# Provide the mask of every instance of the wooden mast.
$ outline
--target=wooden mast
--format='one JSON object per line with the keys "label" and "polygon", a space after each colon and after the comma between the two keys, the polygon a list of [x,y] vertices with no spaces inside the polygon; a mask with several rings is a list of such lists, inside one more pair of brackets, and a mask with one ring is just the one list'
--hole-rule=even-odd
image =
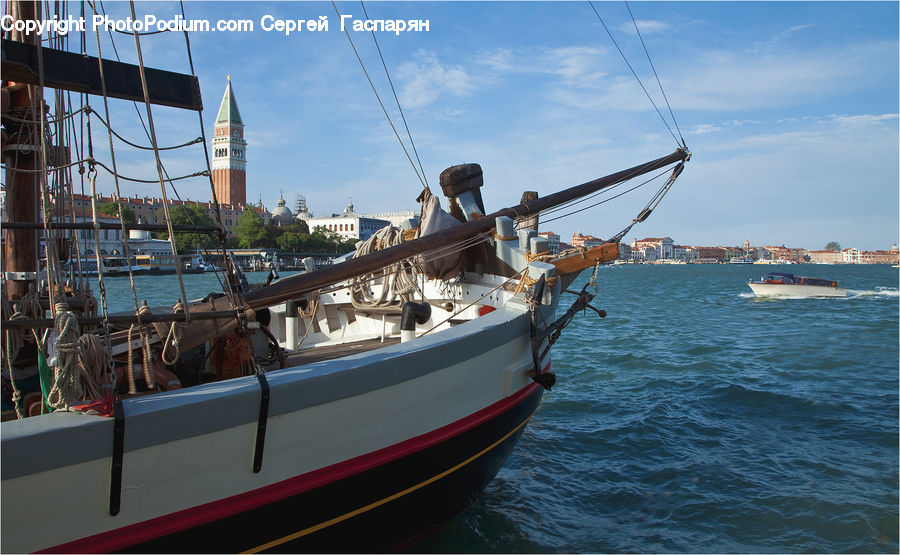
{"label": "wooden mast", "polygon": [[[94,95],[104,94],[98,64],[104,65],[106,94],[111,97],[139,101],[145,98],[141,85],[140,68],[135,65],[42,47],[38,33],[13,30],[9,39],[2,38],[4,86],[2,90],[2,112],[15,117],[4,121],[8,133],[3,138],[2,152],[7,170],[6,208],[7,218],[3,268],[7,284],[8,299],[17,299],[27,293],[29,283],[37,282],[39,265],[39,230],[44,226],[34,226],[41,221],[39,187],[41,176],[38,172],[46,163],[42,163],[39,119],[44,106],[42,86]],[[198,80],[196,76],[146,68],[147,83],[150,103],[201,111],[202,107]],[[41,10],[39,1],[8,0],[7,13],[17,20],[41,20]]]}
{"label": "wooden mast", "polygon": [[[17,124],[6,138],[10,144],[3,144],[3,154],[7,168],[6,210],[8,221],[39,222],[38,197],[40,142],[39,110],[43,109],[43,95],[40,87],[19,83],[7,82],[3,90],[4,102],[3,111],[13,111],[18,118],[27,120]],[[11,229],[6,231],[6,241],[4,247],[4,268],[8,298],[12,300],[23,297],[28,291],[28,283],[36,283],[38,267],[38,232],[33,229]],[[9,1],[7,9],[8,13],[21,20],[38,20],[40,16],[40,4],[36,2]],[[39,44],[39,34],[13,30],[16,40],[33,45]]]}

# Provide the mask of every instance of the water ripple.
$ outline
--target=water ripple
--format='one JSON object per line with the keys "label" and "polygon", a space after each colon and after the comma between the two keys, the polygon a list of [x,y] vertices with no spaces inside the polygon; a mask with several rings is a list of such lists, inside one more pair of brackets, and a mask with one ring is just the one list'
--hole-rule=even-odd
{"label": "water ripple", "polygon": [[801,268],[794,273],[837,279],[852,292],[846,299],[756,299],[746,288],[746,268],[722,266],[624,268],[601,273],[600,294],[594,304],[608,311],[607,319],[579,318],[565,331],[552,356],[559,381],[545,399],[506,466],[475,505],[419,547],[421,551],[474,552],[897,552],[900,479],[898,453],[898,360],[900,356],[897,272],[889,267],[834,266]]}

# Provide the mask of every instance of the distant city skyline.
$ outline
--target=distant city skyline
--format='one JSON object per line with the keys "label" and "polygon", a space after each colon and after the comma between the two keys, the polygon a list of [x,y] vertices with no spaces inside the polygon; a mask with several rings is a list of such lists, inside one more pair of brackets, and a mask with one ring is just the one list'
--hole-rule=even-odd
{"label": "distant city skyline", "polygon": [[[841,241],[831,240],[823,242],[822,247],[782,243],[755,243],[747,239],[736,244],[727,244],[718,242],[702,241],[698,243],[686,243],[677,241],[676,238],[669,234],[658,234],[656,235],[631,235],[622,239],[622,241],[630,244],[634,242],[656,238],[671,238],[677,245],[694,246],[725,247],[743,247],[748,240],[751,247],[770,247],[777,246],[781,247],[803,249],[812,251],[827,250],[825,247],[833,241],[841,245],[841,250],[856,248],[860,250],[873,251],[889,251],[894,247],[898,247],[898,242],[896,241],[884,247],[880,248],[864,249],[854,245],[845,244]],[[574,233],[580,233],[585,236],[591,236],[603,239],[603,237],[579,230]],[[567,239],[560,235],[560,240],[566,243],[570,244],[574,234]],[[553,229],[540,228],[541,233],[551,232],[556,233]]]}
{"label": "distant city skyline", "polygon": [[[669,232],[688,245],[714,237],[724,243],[792,244],[822,247],[831,240],[869,250],[890,248],[900,235],[900,142],[898,132],[900,67],[897,2],[640,2],[629,4],[667,96],[663,99],[625,4],[595,3],[596,9],[673,129],[666,99],[693,156],[676,185],[637,233],[649,236]],[[429,31],[376,34],[432,190],[442,169],[461,162],[479,162],[485,171],[484,202],[489,211],[516,204],[525,189],[547,194],[672,152],[676,144],[586,2],[375,2],[365,4],[372,19],[429,20]],[[415,209],[420,185],[371,91],[330,2],[186,2],[187,19],[244,19],[255,22],[254,31],[192,33],[191,52],[204,99],[204,124],[208,143],[228,74],[239,102],[247,140],[247,200],[274,207],[282,188],[289,197],[301,193],[314,213],[340,212],[350,196],[365,213]],[[566,238],[579,228],[609,237],[629,224],[658,186],[658,180],[619,199],[554,222],[548,227]],[[147,66],[189,72],[183,37],[174,32],[141,37]],[[399,132],[409,146],[370,32],[349,32]],[[160,144],[180,144],[200,133],[181,110],[153,108]],[[329,18],[329,31],[284,33],[263,30],[259,23],[265,15],[286,20]],[[169,174],[184,175],[199,170],[204,148],[196,146],[163,155]],[[125,137],[143,137],[130,102],[112,101],[111,121]],[[123,175],[155,176],[154,164],[116,149]],[[209,181],[195,177],[176,184],[182,198],[209,200]],[[137,3],[138,15],[151,12],[162,18],[181,12],[178,2]],[[134,62],[133,37],[115,35],[122,61]],[[159,196],[152,186],[123,182],[122,194]],[[104,7],[112,18],[129,16],[129,5],[110,2]],[[364,18],[359,3],[337,2],[339,13]],[[94,139],[95,156],[104,160],[106,140]],[[101,171],[97,187],[111,192],[111,179]],[[104,55],[113,55],[108,36],[102,36]],[[88,40],[88,55],[97,49]]]}

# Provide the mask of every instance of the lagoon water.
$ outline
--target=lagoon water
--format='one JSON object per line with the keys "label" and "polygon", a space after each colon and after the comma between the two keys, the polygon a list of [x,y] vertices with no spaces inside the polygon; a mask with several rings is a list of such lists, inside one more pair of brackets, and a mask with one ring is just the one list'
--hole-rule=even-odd
{"label": "lagoon water", "polygon": [[[609,312],[602,321],[592,312],[576,317],[553,349],[553,365],[559,381],[531,420],[510,459],[475,505],[407,550],[414,552],[898,552],[898,410],[898,348],[898,270],[887,265],[839,266],[663,265],[610,267],[599,270],[599,294],[593,304]],[[753,296],[745,281],[772,270],[837,280],[852,292],[846,299],[760,299]],[[171,304],[178,295],[174,276],[137,277],[139,291],[151,291],[150,305]],[[133,306],[126,277],[108,281],[112,310],[128,310]],[[214,275],[186,277],[192,299],[221,288]],[[571,288],[580,288],[589,276],[587,271]],[[259,282],[266,275],[251,274]]]}
{"label": "lagoon water", "polygon": [[[553,365],[559,380],[533,418],[507,464],[475,505],[410,551],[431,552],[898,552],[898,271],[888,266],[829,266],[689,265],[612,267],[599,271],[599,294],[593,304],[609,312],[603,321],[590,312],[571,323],[553,350]],[[774,270],[837,280],[852,292],[847,299],[757,299],[745,281]],[[585,272],[572,289],[588,280]]]}

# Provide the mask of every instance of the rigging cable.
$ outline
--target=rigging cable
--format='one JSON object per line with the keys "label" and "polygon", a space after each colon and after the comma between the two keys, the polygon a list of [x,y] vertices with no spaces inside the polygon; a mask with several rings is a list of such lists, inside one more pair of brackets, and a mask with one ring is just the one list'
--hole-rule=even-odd
{"label": "rigging cable", "polygon": [[646,55],[651,68],[657,81],[659,88],[664,99],[676,129],[681,140],[681,145],[686,148],[686,144],[677,122],[670,104],[662,86],[654,65],[651,58],[648,50],[640,32],[627,0],[625,0],[625,4],[633,23],[636,32],[639,38]]}
{"label": "rigging cable", "polygon": [[[240,289],[237,284],[230,282],[235,274],[231,258],[227,255],[226,246],[227,233],[224,228],[224,221],[222,217],[213,179],[212,174],[203,118],[202,110],[198,110],[199,123],[207,174],[211,193],[211,198],[215,215],[215,223],[219,228],[218,245],[222,258],[222,266],[225,271],[226,279],[231,283],[230,287],[225,287],[220,276],[216,272],[216,277],[226,294],[227,298],[233,307],[237,306],[237,300],[233,297]],[[188,31],[184,30],[185,43],[191,75],[196,78]],[[205,243],[205,237],[198,233],[199,240],[204,247],[204,251],[208,250]],[[183,2],[179,2],[182,18],[186,19]],[[185,211],[192,223],[193,219],[189,212]]]}
{"label": "rigging cable", "polygon": [[[417,160],[421,174],[425,181],[425,187],[428,188],[427,176],[420,159],[399,100],[398,96],[395,89],[374,31],[372,29],[371,34],[383,66],[400,114],[402,119],[413,150]],[[370,20],[363,1],[359,0],[367,20]]]}
{"label": "rigging cable", "polygon": [[[143,62],[141,45],[139,36],[136,31],[134,36],[143,93],[151,136],[151,143],[154,148],[154,155],[156,162],[163,204],[163,208],[169,236],[169,241],[183,302],[188,302],[181,269],[181,263],[177,251],[174,233],[168,207],[168,203],[162,165],[157,147],[158,143],[155,132],[149,98],[148,86]],[[134,4],[133,0],[130,4],[132,19],[137,20]],[[185,323],[190,324],[190,311],[187,310]]]}
{"label": "rigging cable", "polygon": [[662,114],[638,76],[625,55],[612,35],[609,29],[597,11],[592,1],[588,0],[588,2],[601,24],[604,28],[625,62],[647,97],[662,120],[664,124],[675,141],[680,146],[684,146],[678,140],[665,118]]}
{"label": "rigging cable", "polygon": [[[344,29],[345,34],[368,81],[386,117],[391,128],[394,132],[416,175],[422,185],[427,188],[426,184],[415,165],[396,129],[372,81],[350,36],[348,31]],[[339,18],[341,15],[336,6],[333,0],[331,0],[332,5]]]}
{"label": "rigging cable", "polygon": [[[125,256],[133,302],[142,341],[145,345],[148,339],[142,322],[131,260],[131,250],[126,239],[129,235],[125,225],[123,208],[112,133],[108,130],[107,134],[109,143],[113,179],[116,191],[116,205],[121,225],[121,235],[123,239],[123,251]],[[105,114],[107,121],[111,123],[109,107],[109,98],[107,94],[104,66],[101,50],[100,32],[95,33],[100,81]],[[91,180],[91,175],[96,173],[95,162],[93,162],[93,153],[90,112],[87,112],[87,143],[90,162],[89,163],[88,176],[91,187],[92,206],[96,204],[95,180]],[[104,328],[109,336],[109,323],[106,305],[106,292],[102,280],[102,266],[99,250],[96,254],[98,273],[98,281],[101,292],[101,303],[104,320]],[[95,5],[88,3],[95,15],[97,14]]]}
{"label": "rigging cable", "polygon": [[[662,172],[651,178],[622,192],[593,204],[553,218],[542,220],[542,223],[546,223],[570,216],[583,211],[603,204],[637,189],[659,178],[663,175],[668,172],[668,168]],[[659,192],[654,197],[658,196]]]}
{"label": "rigging cable", "polygon": [[[169,184],[177,199],[184,202],[173,181],[194,177],[208,176],[210,180],[210,185],[213,190],[213,200],[214,208],[220,227],[222,220],[212,181],[204,129],[203,128],[202,111],[200,115],[201,137],[185,144],[174,147],[157,147],[161,150],[165,150],[189,146],[198,142],[203,142],[204,146],[205,160],[207,169],[180,177],[171,178],[163,165],[162,170],[166,177],[165,181]],[[147,138],[152,141],[151,136],[137,103],[133,101],[132,104]],[[184,30],[187,47],[188,58],[191,66],[192,76],[197,77],[194,71],[187,30]],[[230,268],[225,252],[223,231],[220,235],[219,240],[222,244],[222,254],[226,270]],[[109,39],[117,60],[121,61],[112,32],[108,30]],[[134,179],[123,176],[118,176],[123,180],[141,183],[155,183],[158,181]],[[198,225],[190,211],[182,210],[192,225]],[[205,237],[198,233],[198,240],[206,251]],[[128,144],[137,148],[147,148],[133,144],[116,134],[119,139]],[[105,8],[101,0],[99,4],[104,16],[106,15]],[[96,14],[96,4],[88,2],[88,3]],[[138,33],[134,30],[134,34],[150,35],[158,33]],[[109,128],[111,132],[115,133],[107,122],[102,122]],[[181,7],[182,17],[185,16],[182,2]],[[111,170],[102,164],[96,163],[107,170]],[[221,279],[219,279],[220,285],[222,285]]]}

